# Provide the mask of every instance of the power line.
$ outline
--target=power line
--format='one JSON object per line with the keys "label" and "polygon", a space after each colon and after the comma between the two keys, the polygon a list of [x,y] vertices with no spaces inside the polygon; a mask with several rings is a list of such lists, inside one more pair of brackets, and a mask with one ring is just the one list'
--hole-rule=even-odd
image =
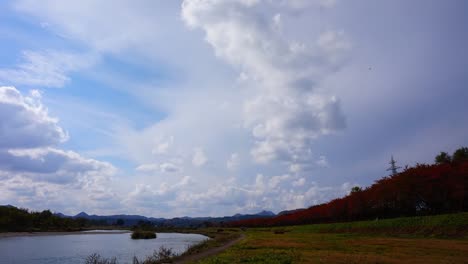
{"label": "power line", "polygon": [[393,154],[391,157],[391,161],[388,163],[391,165],[390,168],[387,169],[387,171],[391,171],[392,172],[392,176],[397,174],[398,172],[397,170],[401,168],[402,167],[396,166],[396,162],[393,157]]}

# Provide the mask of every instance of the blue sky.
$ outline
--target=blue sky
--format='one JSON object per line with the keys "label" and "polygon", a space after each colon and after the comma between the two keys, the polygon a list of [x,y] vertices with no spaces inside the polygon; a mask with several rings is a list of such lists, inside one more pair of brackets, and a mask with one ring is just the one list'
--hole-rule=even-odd
{"label": "blue sky", "polygon": [[436,153],[468,145],[468,103],[468,55],[467,2],[462,0],[432,1],[249,0],[119,1],[47,1],[18,0],[0,2],[0,20],[0,204],[11,204],[36,210],[50,209],[73,215],[81,211],[102,214],[125,213],[160,217],[187,216],[219,216],[270,210],[275,212],[313,205],[347,194],[353,185],[368,186],[385,174],[391,154],[401,166],[432,162]]}

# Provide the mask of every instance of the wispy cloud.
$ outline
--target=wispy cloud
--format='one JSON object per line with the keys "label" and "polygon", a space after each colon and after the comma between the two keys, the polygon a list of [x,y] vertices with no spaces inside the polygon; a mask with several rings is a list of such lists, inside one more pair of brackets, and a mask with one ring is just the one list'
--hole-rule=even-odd
{"label": "wispy cloud", "polygon": [[82,54],[63,52],[49,50],[47,51],[23,51],[22,56],[22,62],[13,68],[0,68],[0,83],[6,83],[20,85],[53,87],[63,87],[66,83],[70,81],[68,74],[75,71],[86,69],[96,63],[97,59],[95,56],[87,54]]}

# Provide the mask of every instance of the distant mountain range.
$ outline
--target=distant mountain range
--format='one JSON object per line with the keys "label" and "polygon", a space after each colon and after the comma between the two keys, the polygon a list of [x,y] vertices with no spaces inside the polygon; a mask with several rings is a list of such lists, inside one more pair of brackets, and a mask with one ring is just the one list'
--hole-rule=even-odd
{"label": "distant mountain range", "polygon": [[[263,210],[263,211],[253,214],[242,214],[238,213],[231,216],[217,217],[187,217],[189,216],[170,218],[162,218],[148,217],[140,215],[128,215],[124,214],[112,215],[90,215],[85,212],[81,212],[73,216],[66,215],[59,212],[54,213],[54,215],[60,217],[77,219],[81,218],[89,220],[93,222],[92,225],[119,225],[127,227],[130,227],[141,224],[150,224],[158,227],[193,228],[211,226],[217,226],[234,221],[254,219],[266,219],[289,214],[293,214],[306,209],[301,208],[301,209],[288,210],[282,211],[277,214],[270,211]],[[2,207],[16,208],[17,207],[7,204],[9,205],[0,205]]]}
{"label": "distant mountain range", "polygon": [[150,223],[160,227],[198,227],[216,224],[216,225],[233,221],[244,220],[258,218],[269,218],[277,215],[273,212],[265,210],[255,214],[236,214],[232,216],[216,217],[183,217],[169,218],[171,219],[149,217],[138,215],[127,215],[123,214],[119,215],[107,215],[109,216],[92,215],[82,212],[74,216],[68,216],[61,213],[55,213],[55,215],[60,217],[81,218],[97,221],[101,221],[106,224],[115,224],[119,222],[125,226],[132,226],[144,222]]}

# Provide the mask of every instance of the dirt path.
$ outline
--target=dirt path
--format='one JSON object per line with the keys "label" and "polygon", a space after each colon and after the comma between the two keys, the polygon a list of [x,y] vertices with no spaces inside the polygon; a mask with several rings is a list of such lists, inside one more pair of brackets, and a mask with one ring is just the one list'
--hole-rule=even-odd
{"label": "dirt path", "polygon": [[220,253],[245,238],[245,234],[240,234],[242,235],[238,238],[234,240],[230,241],[222,246],[210,249],[196,254],[186,256],[181,259],[180,259],[173,263],[175,263],[179,264],[184,263],[196,261],[201,259],[204,258]]}

